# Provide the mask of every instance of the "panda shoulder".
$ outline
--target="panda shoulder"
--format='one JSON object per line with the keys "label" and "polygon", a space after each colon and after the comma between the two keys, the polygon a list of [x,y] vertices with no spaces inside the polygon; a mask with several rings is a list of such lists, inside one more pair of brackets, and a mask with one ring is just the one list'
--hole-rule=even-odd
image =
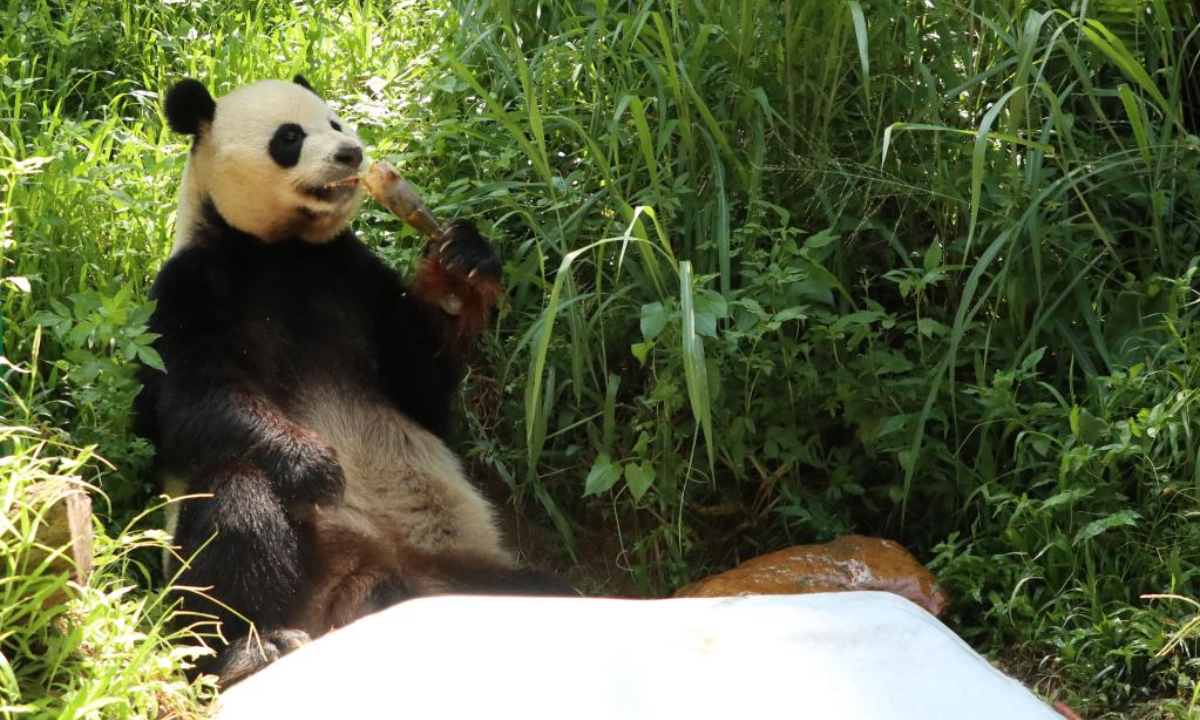
{"label": "panda shoulder", "polygon": [[369,280],[377,287],[382,287],[390,290],[405,284],[402,276],[397,270],[386,263],[375,250],[368,246],[353,231],[348,231],[338,241],[342,246],[342,251],[351,259],[356,273],[365,280]]}
{"label": "panda shoulder", "polygon": [[208,247],[197,246],[184,249],[171,257],[162,267],[149,292],[149,298],[157,303],[157,313],[197,311],[202,308],[208,312],[216,311],[225,304],[231,296],[232,278],[228,263],[221,252]]}

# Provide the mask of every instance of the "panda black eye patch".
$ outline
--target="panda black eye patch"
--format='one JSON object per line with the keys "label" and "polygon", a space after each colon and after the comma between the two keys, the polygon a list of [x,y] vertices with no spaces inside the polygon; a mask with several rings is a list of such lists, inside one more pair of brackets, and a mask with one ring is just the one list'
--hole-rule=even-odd
{"label": "panda black eye patch", "polygon": [[298,164],[305,136],[303,129],[296,123],[286,123],[277,128],[269,143],[269,154],[278,165],[286,168],[293,167]]}

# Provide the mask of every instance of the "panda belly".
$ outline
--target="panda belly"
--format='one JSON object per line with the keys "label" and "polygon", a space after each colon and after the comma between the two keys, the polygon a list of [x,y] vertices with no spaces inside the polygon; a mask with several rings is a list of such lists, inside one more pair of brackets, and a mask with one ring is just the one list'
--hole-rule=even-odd
{"label": "panda belly", "polygon": [[315,508],[305,523],[310,586],[297,611],[296,626],[316,636],[397,601],[415,596],[454,591],[467,573],[516,567],[515,558],[503,547],[492,508],[469,482],[456,455],[437,437],[383,401],[349,389],[331,389],[308,394],[296,419],[335,448],[345,476],[345,497],[337,505]]}

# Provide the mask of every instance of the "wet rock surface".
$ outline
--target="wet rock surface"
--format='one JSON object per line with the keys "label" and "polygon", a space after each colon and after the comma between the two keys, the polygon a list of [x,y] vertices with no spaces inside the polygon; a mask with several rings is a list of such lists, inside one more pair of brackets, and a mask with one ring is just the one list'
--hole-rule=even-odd
{"label": "wet rock surface", "polygon": [[796,546],[751,559],[731,570],[690,584],[676,592],[675,597],[716,597],[754,595],[793,594],[872,590],[889,592],[907,598],[937,616],[945,605],[946,597],[936,586],[936,578],[900,544],[890,540],[851,535],[824,544]]}

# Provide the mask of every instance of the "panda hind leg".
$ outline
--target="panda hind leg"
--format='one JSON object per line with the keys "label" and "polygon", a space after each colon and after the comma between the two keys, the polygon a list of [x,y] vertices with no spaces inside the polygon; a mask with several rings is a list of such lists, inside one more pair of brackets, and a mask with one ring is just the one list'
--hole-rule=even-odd
{"label": "panda hind leg", "polygon": [[303,590],[305,572],[302,564],[300,539],[282,501],[276,495],[266,474],[249,464],[234,461],[195,478],[188,488],[193,492],[211,494],[182,501],[176,538],[187,564],[179,576],[178,585],[202,590],[182,594],[184,618],[197,614],[215,617],[228,644],[218,648],[217,656],[200,659],[194,671],[216,674],[221,687],[227,687],[308,641],[308,633],[287,628]]}

